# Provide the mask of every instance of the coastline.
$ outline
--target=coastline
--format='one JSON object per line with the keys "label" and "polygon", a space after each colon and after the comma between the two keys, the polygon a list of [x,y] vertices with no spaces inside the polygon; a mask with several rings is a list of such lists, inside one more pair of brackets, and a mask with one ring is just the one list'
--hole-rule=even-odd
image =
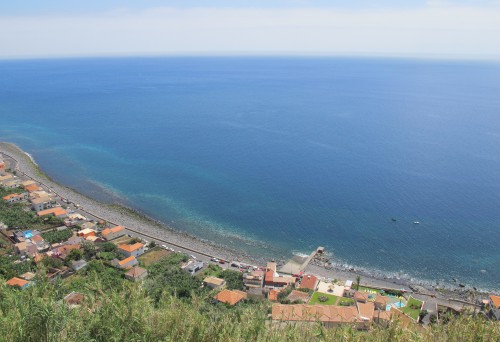
{"label": "coastline", "polygon": [[[84,195],[75,190],[57,183],[42,171],[32,156],[21,149],[17,145],[5,142],[0,142],[0,151],[15,158],[18,162],[17,169],[29,177],[45,185],[60,196],[80,205],[83,211],[94,217],[101,218],[107,221],[118,225],[122,225],[132,232],[159,239],[183,248],[229,261],[236,260],[250,264],[264,265],[267,260],[246,253],[241,250],[235,250],[211,241],[207,241],[177,230],[134,209],[119,203],[102,203]],[[317,275],[332,279],[349,279],[353,280],[360,274],[363,285],[388,288],[404,289],[408,291],[411,285],[418,285],[421,289],[420,293],[427,293],[435,296],[441,294],[437,289],[424,282],[401,278],[393,278],[372,274],[368,271],[355,269],[348,269],[341,266],[312,264],[305,270]],[[446,284],[439,284],[442,294],[459,298],[466,298],[466,290]],[[285,260],[276,260],[282,262]]]}

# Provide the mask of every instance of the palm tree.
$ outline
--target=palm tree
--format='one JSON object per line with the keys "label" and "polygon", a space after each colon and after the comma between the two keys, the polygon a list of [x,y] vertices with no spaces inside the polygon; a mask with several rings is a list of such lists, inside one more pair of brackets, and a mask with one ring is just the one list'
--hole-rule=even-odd
{"label": "palm tree", "polygon": [[358,274],[356,277],[356,289],[359,290],[359,289],[361,278]]}

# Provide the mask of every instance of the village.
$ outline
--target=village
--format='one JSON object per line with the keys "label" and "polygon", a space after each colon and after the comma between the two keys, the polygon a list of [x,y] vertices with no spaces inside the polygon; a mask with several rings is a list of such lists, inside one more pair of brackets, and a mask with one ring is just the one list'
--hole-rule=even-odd
{"label": "village", "polygon": [[[285,322],[319,322],[326,327],[349,325],[359,329],[368,329],[374,324],[385,326],[396,320],[405,325],[424,325],[445,321],[450,315],[469,314],[473,315],[480,314],[490,320],[500,320],[500,296],[494,294],[484,295],[471,294],[470,301],[454,302],[436,299],[434,294],[419,293],[410,289],[369,286],[364,284],[360,275],[353,279],[333,279],[308,272],[310,263],[323,261],[324,249],[320,246],[307,257],[296,256],[284,265],[271,260],[265,265],[252,265],[236,260],[229,260],[168,242],[89,214],[80,205],[60,196],[43,184],[23,174],[16,168],[14,159],[0,153],[0,192],[2,199],[0,215],[0,255],[2,262],[0,276],[5,278],[5,284],[10,287],[23,290],[36,285],[42,275],[49,282],[69,282],[78,280],[88,267],[98,263],[118,276],[132,282],[143,282],[162,267],[162,263],[170,263],[182,273],[173,272],[172,276],[190,279],[188,283],[208,291],[213,302],[232,307],[245,303],[268,302],[270,306],[269,321],[278,324]],[[85,294],[73,291],[65,294],[64,301],[68,306],[78,306],[85,298]]]}

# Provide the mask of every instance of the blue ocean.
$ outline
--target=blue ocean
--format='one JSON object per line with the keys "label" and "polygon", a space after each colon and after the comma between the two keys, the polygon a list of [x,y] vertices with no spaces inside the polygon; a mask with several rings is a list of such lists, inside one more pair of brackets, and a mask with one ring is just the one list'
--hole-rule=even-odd
{"label": "blue ocean", "polygon": [[0,140],[14,142],[33,155],[36,161],[53,179],[99,200],[127,204],[186,233],[260,255],[279,258],[325,246],[335,262],[404,277],[443,282],[456,278],[459,283],[500,290],[500,63],[482,62],[352,58],[298,58],[191,57],[185,58],[116,58],[0,61]]}

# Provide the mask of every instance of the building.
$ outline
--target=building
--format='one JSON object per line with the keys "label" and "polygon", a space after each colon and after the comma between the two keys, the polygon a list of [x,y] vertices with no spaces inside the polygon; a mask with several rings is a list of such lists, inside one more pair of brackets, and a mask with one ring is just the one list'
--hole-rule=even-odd
{"label": "building", "polygon": [[297,278],[288,276],[281,276],[277,273],[276,268],[276,262],[269,262],[266,268],[264,279],[264,286],[272,288],[282,288],[290,285],[295,284]]}
{"label": "building", "polygon": [[113,260],[113,264],[117,267],[121,269],[128,269],[134,266],[138,263],[137,259],[133,256],[130,256],[120,261],[116,259]]}
{"label": "building", "polygon": [[13,278],[12,278],[6,282],[7,285],[15,287],[19,287],[20,289],[24,289],[28,287],[30,284],[30,282],[26,281],[26,280],[15,277]]}
{"label": "building", "polygon": [[84,268],[87,264],[85,260],[81,259],[80,260],[74,261],[71,262],[71,267],[74,271],[78,271]]}
{"label": "building", "polygon": [[94,236],[96,235],[96,231],[92,229],[86,228],[88,229],[84,229],[77,232],[77,236],[84,238],[86,238],[90,236]]}
{"label": "building", "polygon": [[376,296],[374,303],[375,304],[375,308],[379,310],[386,310],[387,306],[389,302],[389,298],[385,296],[383,296],[377,293]]}
{"label": "building", "polygon": [[61,207],[56,207],[44,210],[43,210],[37,213],[37,214],[39,217],[48,215],[52,215],[56,217],[63,218],[67,216],[67,212]]}
{"label": "building", "polygon": [[[14,246],[14,249],[17,254],[24,255],[27,253],[26,248],[27,250],[28,243],[23,241],[23,242],[16,243]],[[29,243],[30,245],[32,244],[30,243]]]}
{"label": "building", "polygon": [[107,228],[102,231],[102,235],[105,239],[109,241],[110,240],[115,239],[124,235],[125,235],[125,228],[122,226],[116,226],[112,228]]}
{"label": "building", "polygon": [[306,303],[308,302],[310,297],[308,293],[306,292],[296,290],[292,290],[288,296],[287,299],[289,299],[291,303],[297,302]]}
{"label": "building", "polygon": [[373,302],[365,302],[367,303],[360,302],[356,302],[357,310],[358,308],[359,318],[367,322],[371,322],[373,319],[375,308],[375,306]]}
{"label": "building", "polygon": [[7,173],[3,175],[0,175],[0,184],[3,185],[7,182],[13,179],[13,176],[11,174]]}
{"label": "building", "polygon": [[94,244],[97,243],[105,242],[106,241],[102,238],[97,236],[88,236],[84,239],[87,241],[94,243]]}
{"label": "building", "polygon": [[276,321],[289,322],[320,322],[327,327],[333,327],[345,324],[353,325],[358,328],[365,328],[367,323],[359,317],[357,308],[353,306],[347,306],[319,305],[293,304],[291,305],[275,304],[272,307],[272,319]]}
{"label": "building", "polygon": [[81,245],[79,244],[69,244],[60,247],[53,251],[53,255],[61,259],[64,259],[70,254],[71,250],[76,249],[81,249]]}
{"label": "building", "polygon": [[38,191],[42,191],[43,189],[38,186],[35,182],[28,182],[30,183],[25,185],[26,182],[23,182],[20,184],[24,187],[24,191],[25,190],[31,193],[31,192]]}
{"label": "building", "polygon": [[247,289],[256,288],[262,288],[263,286],[264,276],[265,272],[263,271],[252,271],[243,275],[243,280],[244,284]]}
{"label": "building", "polygon": [[226,284],[225,280],[220,278],[214,277],[206,277],[203,282],[204,286],[208,287],[215,290],[219,290],[223,288]]}
{"label": "building", "polygon": [[268,300],[271,301],[278,301],[278,296],[280,292],[280,290],[271,289],[268,293]]}
{"label": "building", "polygon": [[21,278],[25,280],[29,281],[33,280],[36,276],[36,274],[32,272],[27,272],[19,276]]}
{"label": "building", "polygon": [[5,175],[5,173],[7,169],[7,165],[5,161],[1,158],[0,159],[0,175]]}
{"label": "building", "polygon": [[369,297],[370,294],[365,292],[360,291],[356,291],[353,296],[354,300],[358,302],[365,303],[368,301]]}
{"label": "building", "polygon": [[489,304],[491,311],[492,316],[497,320],[500,320],[500,296],[492,295],[490,295],[489,298]]}
{"label": "building", "polygon": [[232,290],[223,290],[215,296],[214,295],[214,299],[220,302],[233,306],[245,299],[247,298],[247,294],[244,292],[236,290],[230,291]]}
{"label": "building", "polygon": [[204,263],[201,261],[196,261],[192,262],[183,268],[185,269],[184,270],[192,275],[193,275],[204,267]]}
{"label": "building", "polygon": [[124,244],[118,246],[118,252],[123,255],[127,257],[132,256],[136,257],[141,255],[144,253],[144,249],[145,245],[141,243],[135,243],[130,245]]}
{"label": "building", "polygon": [[17,179],[14,179],[6,181],[3,184],[3,186],[7,188],[11,188],[13,189],[19,187],[19,181]]}
{"label": "building", "polygon": [[38,197],[40,198],[35,198],[31,200],[32,207],[35,211],[39,212],[53,207],[52,202],[50,198],[48,197]]}
{"label": "building", "polygon": [[17,203],[19,202],[27,199],[27,194],[25,193],[21,194],[15,193],[3,197],[3,200],[10,203]]}
{"label": "building", "polygon": [[345,284],[344,285],[346,291],[350,291],[352,287],[353,283],[353,281],[351,280],[346,280]]}
{"label": "building", "polygon": [[313,275],[304,275],[301,280],[299,288],[309,289],[315,291],[317,287],[319,281],[318,278]]}
{"label": "building", "polygon": [[139,281],[147,277],[148,273],[149,272],[145,269],[138,266],[136,266],[132,268],[127,272],[125,274],[125,278],[132,281]]}
{"label": "building", "polygon": [[37,244],[43,244],[45,241],[41,235],[33,235],[31,238],[32,243],[39,245]]}

